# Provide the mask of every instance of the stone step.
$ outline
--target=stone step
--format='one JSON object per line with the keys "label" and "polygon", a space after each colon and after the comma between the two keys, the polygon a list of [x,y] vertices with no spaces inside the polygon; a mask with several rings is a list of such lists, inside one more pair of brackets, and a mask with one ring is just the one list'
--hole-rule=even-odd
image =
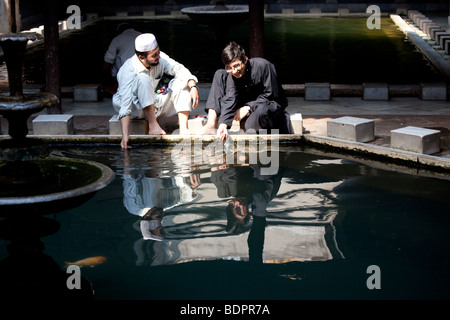
{"label": "stone step", "polygon": [[45,115],[40,115],[35,118],[32,122],[33,130],[33,135],[70,135],[74,134],[73,115],[65,114],[49,114]]}
{"label": "stone step", "polygon": [[391,130],[391,148],[399,149],[418,153],[427,154],[431,154],[436,153],[440,151],[440,131],[438,130],[429,129],[418,127],[409,126],[399,129]]}
{"label": "stone step", "polygon": [[374,121],[370,119],[359,118],[357,117],[345,116],[327,121],[327,135],[331,137],[347,140],[359,142],[367,142],[375,140],[374,133]]}
{"label": "stone step", "polygon": [[[148,134],[148,121],[145,119],[133,119],[135,120],[130,120],[129,130],[129,134],[132,135],[144,135]],[[121,126],[120,122],[117,115],[114,115],[110,118],[109,123],[109,134],[112,135],[122,135]]]}

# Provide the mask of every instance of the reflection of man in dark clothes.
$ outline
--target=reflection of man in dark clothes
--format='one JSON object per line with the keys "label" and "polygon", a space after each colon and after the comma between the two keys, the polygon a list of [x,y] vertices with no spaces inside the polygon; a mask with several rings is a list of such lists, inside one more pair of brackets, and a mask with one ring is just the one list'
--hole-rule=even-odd
{"label": "reflection of man in dark clothes", "polygon": [[240,121],[241,125],[246,130],[253,129],[258,132],[262,129],[267,129],[268,133],[273,129],[278,129],[281,134],[290,133],[288,119],[285,112],[288,102],[283,89],[277,77],[276,69],[273,64],[262,58],[256,58],[248,59],[243,48],[232,41],[222,52],[222,58],[225,68],[216,71],[206,105],[208,112],[208,121],[203,130],[204,134],[216,127],[216,121],[218,121],[217,136],[224,141],[228,135],[228,130],[232,124],[233,120]]}
{"label": "reflection of man in dark clothes", "polygon": [[268,204],[277,194],[281,184],[282,174],[281,170],[274,175],[261,175],[261,167],[257,166],[242,166],[232,166],[225,169],[212,171],[211,176],[211,180],[217,188],[218,196],[222,198],[232,197],[227,206],[227,224],[226,231],[232,233],[239,233],[243,231],[250,220],[249,207],[253,218],[252,225],[248,240],[250,262],[262,262],[262,256],[264,241],[264,231],[266,223],[267,209]]}

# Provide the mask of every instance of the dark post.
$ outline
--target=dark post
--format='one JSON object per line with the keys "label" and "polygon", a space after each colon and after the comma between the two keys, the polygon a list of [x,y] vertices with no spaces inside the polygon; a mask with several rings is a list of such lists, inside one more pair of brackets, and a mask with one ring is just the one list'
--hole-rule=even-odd
{"label": "dark post", "polygon": [[60,68],[59,64],[58,45],[59,36],[57,10],[57,0],[46,0],[44,28],[45,66],[46,64],[46,91],[51,93],[58,97],[59,102],[55,105],[47,108],[47,113],[62,113],[61,102]]}
{"label": "dark post", "polygon": [[250,54],[250,58],[255,57],[264,57],[264,0],[249,0],[249,40]]}

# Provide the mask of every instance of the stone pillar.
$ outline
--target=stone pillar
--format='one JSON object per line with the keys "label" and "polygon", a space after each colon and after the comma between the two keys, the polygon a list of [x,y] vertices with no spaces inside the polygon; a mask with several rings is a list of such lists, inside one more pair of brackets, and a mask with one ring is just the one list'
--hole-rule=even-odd
{"label": "stone pillar", "polygon": [[264,1],[256,0],[249,0],[249,40],[250,54],[250,58],[257,57],[264,57]]}
{"label": "stone pillar", "polygon": [[46,0],[46,5],[44,19],[44,40],[45,54],[46,76],[46,91],[55,95],[59,101],[55,106],[49,107],[47,111],[52,114],[57,113],[62,113],[61,100],[60,70],[59,59],[59,48],[58,44],[59,36],[59,31],[57,13],[57,0]]}
{"label": "stone pillar", "polygon": [[21,24],[19,8],[19,0],[0,0],[0,33],[13,33],[21,31]]}

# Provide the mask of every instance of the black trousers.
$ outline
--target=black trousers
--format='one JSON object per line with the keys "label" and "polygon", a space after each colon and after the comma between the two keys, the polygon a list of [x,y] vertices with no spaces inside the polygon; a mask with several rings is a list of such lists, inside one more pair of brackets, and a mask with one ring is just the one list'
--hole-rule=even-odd
{"label": "black trousers", "polygon": [[[258,133],[262,130],[267,130],[268,134],[273,133],[272,129],[277,129],[279,134],[286,134],[291,133],[288,114],[277,102],[268,100],[259,102],[257,105],[253,105],[253,110],[247,117],[241,120],[241,127],[243,122],[245,122],[244,126],[246,131],[253,129]],[[226,80],[229,74],[224,69],[220,69],[215,73],[208,98],[206,105],[206,110],[208,113],[208,109],[213,109],[219,118],[222,113],[222,100],[225,96],[226,92]],[[237,106],[236,112],[241,107],[246,103]]]}

